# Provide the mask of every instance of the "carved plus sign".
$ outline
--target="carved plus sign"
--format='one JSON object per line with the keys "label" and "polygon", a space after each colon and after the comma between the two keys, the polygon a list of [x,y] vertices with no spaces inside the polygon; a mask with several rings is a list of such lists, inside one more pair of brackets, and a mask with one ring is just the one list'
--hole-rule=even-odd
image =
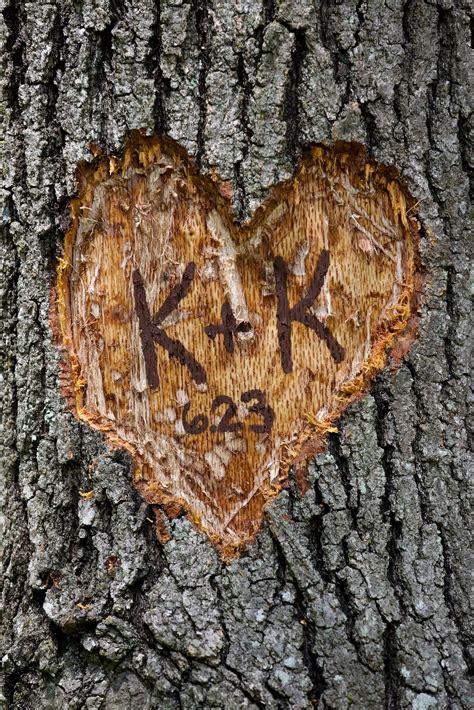
{"label": "carved plus sign", "polygon": [[250,323],[246,322],[237,323],[237,322],[227,301],[225,301],[221,308],[221,325],[211,324],[205,327],[205,332],[213,341],[217,335],[222,334],[224,339],[224,344],[227,351],[231,353],[234,351],[234,336],[239,333],[248,333],[251,329]]}

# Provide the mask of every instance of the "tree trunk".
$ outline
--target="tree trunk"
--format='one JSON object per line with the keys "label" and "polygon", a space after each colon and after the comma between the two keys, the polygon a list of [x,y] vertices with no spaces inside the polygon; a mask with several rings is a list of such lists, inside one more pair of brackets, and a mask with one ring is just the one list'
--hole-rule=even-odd
{"label": "tree trunk", "polygon": [[[3,703],[10,708],[363,708],[468,708],[469,601],[467,572],[469,441],[469,361],[472,327],[469,323],[468,142],[470,138],[468,72],[470,41],[467,2],[416,0],[386,4],[371,0],[228,3],[221,0],[70,0],[43,2],[2,2],[2,116],[6,129],[1,158],[4,179],[2,249],[2,434],[0,445],[3,473]],[[237,217],[247,218],[274,184],[290,176],[303,149],[312,142],[360,141],[377,161],[398,168],[416,201],[422,226],[421,257],[426,274],[419,337],[398,369],[384,370],[361,401],[349,408],[324,452],[310,466],[310,487],[303,496],[293,480],[268,508],[258,540],[236,561],[225,565],[209,541],[184,516],[168,522],[173,539],[163,546],[157,539],[151,512],[132,485],[129,456],[107,447],[103,437],[70,414],[58,388],[58,354],[49,326],[49,295],[62,245],[67,201],[74,192],[74,168],[92,142],[109,152],[120,151],[133,127],[170,136],[190,151],[202,173],[212,169],[232,184]]]}

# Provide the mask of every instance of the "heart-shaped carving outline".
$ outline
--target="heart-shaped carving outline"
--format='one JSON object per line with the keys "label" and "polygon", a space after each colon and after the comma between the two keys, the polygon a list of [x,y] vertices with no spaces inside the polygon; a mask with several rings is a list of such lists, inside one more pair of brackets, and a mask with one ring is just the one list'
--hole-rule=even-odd
{"label": "heart-shaped carving outline", "polygon": [[[61,388],[76,415],[94,428],[106,433],[109,443],[126,449],[131,453],[136,465],[136,486],[150,503],[163,506],[172,514],[183,508],[192,520],[213,540],[225,558],[231,558],[240,552],[255,535],[262,522],[258,520],[251,532],[236,543],[224,540],[203,524],[189,503],[163,491],[150,493],[148,485],[140,481],[140,455],[135,447],[116,434],[110,421],[87,410],[84,404],[87,383],[82,379],[81,367],[72,347],[72,337],[67,295],[71,268],[71,258],[79,223],[79,210],[84,199],[85,185],[94,187],[117,171],[125,172],[134,160],[140,165],[149,166],[151,152],[161,150],[181,161],[196,189],[206,192],[215,211],[229,224],[233,222],[227,191],[228,186],[198,174],[185,150],[168,138],[147,137],[142,131],[133,131],[124,149],[124,157],[105,156],[95,149],[96,157],[92,163],[82,162],[78,167],[78,182],[83,186],[78,197],[71,200],[71,224],[65,236],[64,258],[59,260],[51,311],[51,325],[57,341],[63,348]],[[280,458],[280,475],[263,489],[266,500],[273,498],[287,482],[290,465],[296,466],[299,483],[304,489],[304,462],[310,457],[323,450],[328,432],[335,431],[335,422],[350,403],[362,396],[373,377],[386,364],[388,351],[398,339],[395,360],[399,361],[415,338],[418,324],[418,308],[422,279],[418,261],[418,248],[419,224],[413,213],[415,205],[395,170],[366,159],[363,145],[339,143],[333,147],[311,146],[301,161],[295,175],[317,155],[333,155],[336,161],[347,155],[360,166],[373,166],[389,185],[397,185],[400,192],[393,195],[393,200],[401,200],[398,209],[407,234],[412,241],[414,254],[413,271],[407,274],[402,295],[390,318],[378,332],[368,358],[355,376],[334,394],[336,406],[323,421],[308,417],[304,430]],[[238,229],[242,233],[251,235],[292,188],[294,177],[274,187],[268,199],[258,207],[250,221]],[[163,527],[158,520],[157,529]]]}

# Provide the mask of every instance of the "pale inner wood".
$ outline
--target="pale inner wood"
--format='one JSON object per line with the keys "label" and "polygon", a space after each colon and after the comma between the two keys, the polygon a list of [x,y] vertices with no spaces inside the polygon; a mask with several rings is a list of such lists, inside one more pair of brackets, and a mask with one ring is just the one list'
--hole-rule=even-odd
{"label": "pale inner wood", "polygon": [[[351,398],[339,396],[354,383],[364,382],[363,368],[373,369],[377,340],[390,340],[390,333],[408,319],[415,251],[406,213],[405,197],[397,182],[348,154],[315,149],[312,158],[303,164],[292,183],[282,188],[246,229],[237,230],[209,186],[199,182],[186,160],[151,139],[141,139],[140,148],[129,146],[123,162],[104,162],[83,171],[59,286],[64,338],[74,364],[79,414],[99,429],[107,429],[133,450],[137,464],[136,483],[149,502],[178,502],[213,539],[226,549],[236,549],[254,534],[260,523],[264,502],[278,491],[288,472],[280,467],[286,444],[296,453],[334,417]],[[191,262],[196,268],[189,292],[161,325],[167,336],[181,342],[206,371],[207,384],[196,385],[188,368],[170,357],[166,349],[154,342],[160,386],[153,390],[148,383],[132,278],[137,269],[142,279],[151,316],[156,314]],[[326,327],[345,352],[343,362],[336,362],[325,341],[306,325],[291,321],[293,371],[283,373],[277,328],[277,299],[275,293],[275,257],[282,257],[287,267],[288,302],[291,309],[307,292],[322,251],[329,251],[329,265],[319,296],[307,311]],[[234,336],[234,353],[226,351],[222,334],[210,339],[204,327],[221,323],[221,306],[227,302],[238,323],[250,322],[248,330]],[[243,392],[261,389],[275,416],[269,433],[254,433],[249,426],[263,424],[262,416],[247,411],[257,401],[241,402]],[[242,432],[215,432],[227,406],[221,405],[212,413],[212,401],[220,394],[231,398],[238,406],[235,421],[243,422]],[[195,435],[184,432],[182,417],[188,401],[187,421],[200,414],[208,418],[207,430]]]}

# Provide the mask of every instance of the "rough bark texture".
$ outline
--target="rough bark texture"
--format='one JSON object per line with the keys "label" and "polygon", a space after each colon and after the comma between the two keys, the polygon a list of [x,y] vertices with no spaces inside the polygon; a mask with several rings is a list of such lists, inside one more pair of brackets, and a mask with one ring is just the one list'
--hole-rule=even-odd
{"label": "rough bark texture", "polygon": [[[4,510],[2,648],[4,706],[15,708],[368,708],[467,708],[468,621],[467,542],[468,473],[472,471],[468,430],[470,342],[468,229],[469,111],[468,63],[471,57],[467,1],[327,2],[191,0],[65,0],[58,2],[3,1],[1,118],[7,126],[6,141],[0,145],[4,175],[1,274],[3,319],[2,496]],[[378,161],[398,167],[417,200],[423,225],[422,258],[427,272],[419,339],[396,374],[388,370],[342,420],[341,429],[311,467],[311,488],[301,497],[294,483],[270,506],[258,542],[228,567],[184,517],[169,523],[173,541],[160,546],[147,508],[132,487],[128,457],[108,450],[100,436],[73,419],[58,391],[58,359],[48,325],[48,298],[56,256],[60,253],[65,204],[74,189],[73,170],[90,142],[119,151],[130,128],[164,132],[186,146],[204,172],[212,167],[234,186],[237,215],[247,217],[274,183],[289,176],[304,145],[338,138],[363,142]],[[80,495],[94,489],[92,500]]]}

